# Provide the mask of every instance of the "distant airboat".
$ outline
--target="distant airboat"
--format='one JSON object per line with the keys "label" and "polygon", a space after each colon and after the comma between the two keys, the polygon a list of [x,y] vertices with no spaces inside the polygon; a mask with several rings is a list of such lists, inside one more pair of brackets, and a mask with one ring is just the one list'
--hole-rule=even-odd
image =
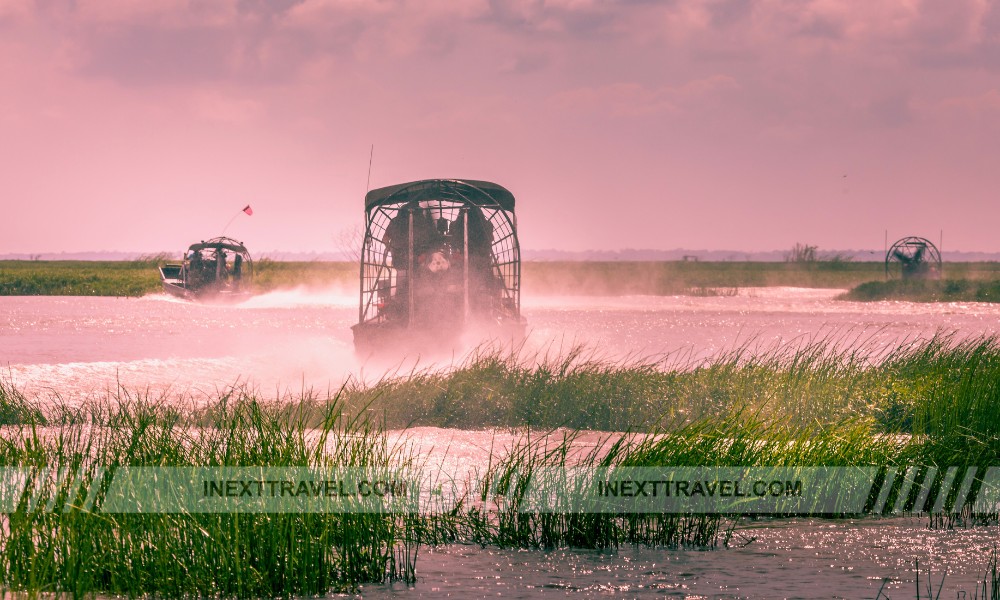
{"label": "distant airboat", "polygon": [[159,267],[163,289],[169,294],[188,299],[242,299],[250,294],[253,276],[253,262],[248,250],[241,242],[225,237],[219,237],[192,244],[184,254],[182,262],[164,265]]}
{"label": "distant airboat", "polygon": [[496,183],[472,180],[432,179],[390,186],[369,192],[365,197],[366,226],[361,255],[359,322],[352,327],[356,351],[363,353],[399,348],[420,350],[447,349],[465,333],[520,340],[526,327],[520,312],[520,255],[512,193]]}
{"label": "distant airboat", "polygon": [[888,249],[885,259],[885,272],[887,278],[918,279],[939,279],[941,275],[942,260],[939,249],[930,241],[922,237],[908,236],[897,241]]}

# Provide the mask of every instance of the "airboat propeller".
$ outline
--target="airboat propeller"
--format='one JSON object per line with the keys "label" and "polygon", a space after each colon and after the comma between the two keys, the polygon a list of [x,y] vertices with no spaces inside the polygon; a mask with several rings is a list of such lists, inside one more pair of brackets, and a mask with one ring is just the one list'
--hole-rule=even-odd
{"label": "airboat propeller", "polygon": [[922,237],[909,236],[896,241],[887,252],[885,260],[885,270],[887,278],[894,278],[899,277],[903,279],[920,278],[936,278],[940,276],[941,268],[941,257],[938,248],[930,241]]}

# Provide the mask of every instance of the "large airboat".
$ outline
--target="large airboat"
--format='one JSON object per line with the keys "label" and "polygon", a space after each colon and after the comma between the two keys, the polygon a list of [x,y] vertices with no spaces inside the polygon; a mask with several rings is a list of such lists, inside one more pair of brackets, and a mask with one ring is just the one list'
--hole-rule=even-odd
{"label": "large airboat", "polygon": [[227,237],[219,237],[190,245],[181,262],[159,266],[162,285],[165,292],[186,299],[236,300],[250,296],[253,276],[253,263],[250,254],[243,243]]}
{"label": "large airboat", "polygon": [[352,327],[356,351],[362,354],[400,349],[421,351],[453,348],[468,334],[476,339],[521,340],[526,326],[520,312],[520,255],[512,193],[496,183],[472,180],[430,179],[375,189],[365,196],[366,226],[361,255],[359,322]]}

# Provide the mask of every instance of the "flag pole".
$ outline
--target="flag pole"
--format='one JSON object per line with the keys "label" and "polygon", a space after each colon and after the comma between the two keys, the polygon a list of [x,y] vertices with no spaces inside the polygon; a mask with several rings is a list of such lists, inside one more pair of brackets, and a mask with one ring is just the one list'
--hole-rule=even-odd
{"label": "flag pole", "polygon": [[370,151],[370,157],[368,169],[368,173],[366,185],[366,196],[370,188],[370,179],[372,164],[374,145],[372,143]]}
{"label": "flag pole", "polygon": [[239,216],[240,213],[245,213],[249,216],[253,214],[250,205],[248,205],[242,209],[235,214],[227,223],[222,232],[222,237],[224,237],[226,232],[235,219]]}

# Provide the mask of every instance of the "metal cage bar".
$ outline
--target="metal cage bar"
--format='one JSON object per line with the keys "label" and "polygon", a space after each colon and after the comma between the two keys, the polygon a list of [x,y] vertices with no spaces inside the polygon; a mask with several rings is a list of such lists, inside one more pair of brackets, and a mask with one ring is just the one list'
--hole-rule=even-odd
{"label": "metal cage bar", "polygon": [[[486,308],[494,318],[520,319],[520,250],[517,238],[515,216],[487,194],[478,191],[475,187],[453,181],[454,185],[443,185],[412,195],[402,195],[397,203],[391,198],[368,210],[360,271],[361,284],[359,308],[359,323],[376,323],[397,320],[402,324],[411,322],[414,310],[415,262],[420,249],[415,246],[415,219],[422,218],[421,228],[431,222],[437,229],[430,238],[459,246],[451,251],[462,255],[463,294],[469,295],[469,277],[473,267],[470,257],[477,249],[470,248],[470,215],[481,215],[481,227],[488,231],[488,262],[480,275],[496,287],[496,300]],[[406,265],[401,268],[389,242],[393,235],[393,222],[402,215],[407,215],[407,237]],[[392,311],[399,305],[400,285],[406,286],[407,306],[402,315]],[[463,312],[467,313],[468,300],[463,300]],[[455,228],[461,229],[461,239],[457,238]]]}

